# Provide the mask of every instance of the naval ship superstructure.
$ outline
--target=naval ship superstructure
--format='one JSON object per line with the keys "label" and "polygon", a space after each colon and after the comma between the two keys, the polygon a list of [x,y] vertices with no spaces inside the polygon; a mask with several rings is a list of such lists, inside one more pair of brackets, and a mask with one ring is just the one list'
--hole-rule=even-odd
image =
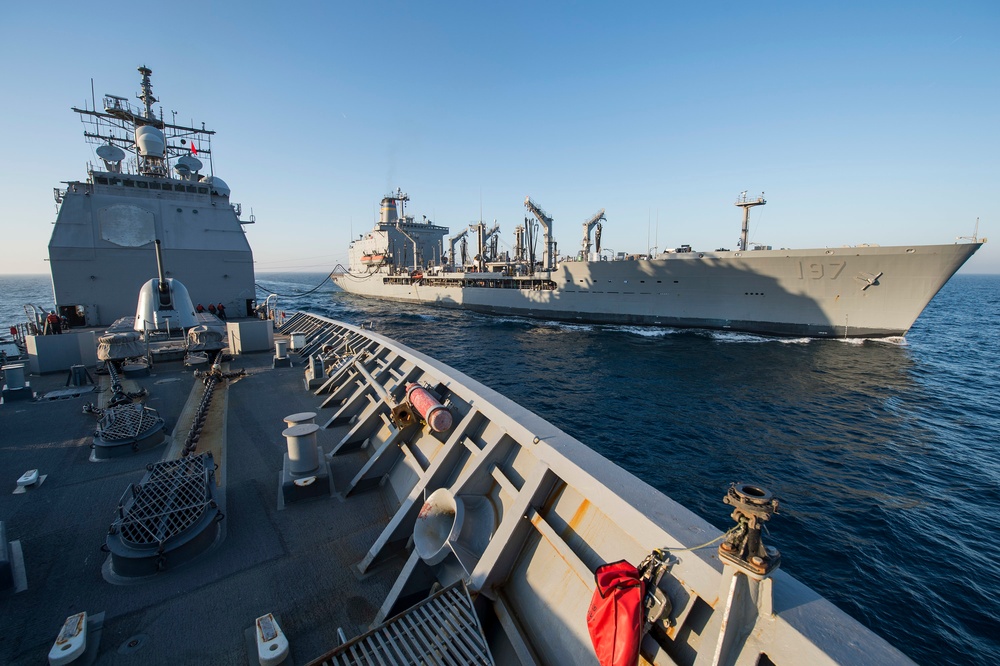
{"label": "naval ship superstructure", "polygon": [[58,311],[73,326],[102,326],[135,314],[136,294],[149,277],[150,265],[155,265],[154,244],[159,239],[169,274],[181,275],[195,303],[223,303],[232,315],[245,314],[255,296],[253,258],[243,227],[255,219],[241,219],[241,204],[230,202],[230,187],[214,173],[211,144],[213,130],[179,124],[155,112],[149,67],[138,67],[141,77],[140,108],[134,108],[125,97],[104,95],[102,109],[72,107],[84,123],[86,141],[97,145],[96,153],[104,168],[88,165],[87,181],[71,181],[53,191],[59,211],[49,245],[53,292]]}
{"label": "naval ship superstructure", "polygon": [[[734,204],[743,210],[742,233],[736,250],[697,251],[686,245],[656,254],[609,255],[600,248],[601,221],[606,221],[603,208],[584,222],[581,250],[575,257],[560,259],[553,231],[553,218],[529,197],[524,201],[529,216],[515,230],[514,252],[498,252],[499,227],[477,223],[444,241],[449,229],[396,211],[409,198],[399,190],[383,198],[380,218],[374,229],[351,242],[348,268],[335,282],[347,292],[373,298],[467,309],[488,314],[524,316],[569,322],[664,326],[741,331],[768,335],[841,338],[902,337],[941,287],[987,241],[973,237],[970,242],[936,245],[884,246],[866,245],[813,249],[776,249],[748,244],[749,210],[766,202],[763,195],[749,198],[744,191]],[[470,231],[477,239],[476,247],[469,249]]]}

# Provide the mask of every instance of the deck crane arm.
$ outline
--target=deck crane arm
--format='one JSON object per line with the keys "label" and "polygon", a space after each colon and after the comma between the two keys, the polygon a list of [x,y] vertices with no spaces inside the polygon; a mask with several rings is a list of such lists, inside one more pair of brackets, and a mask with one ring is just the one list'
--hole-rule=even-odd
{"label": "deck crane arm", "polygon": [[456,258],[455,251],[455,245],[461,240],[467,236],[469,229],[465,229],[449,239],[449,256],[453,267],[457,267],[455,259]]}
{"label": "deck crane arm", "polygon": [[544,235],[544,257],[543,270],[551,270],[554,266],[555,244],[552,234],[552,228],[553,218],[551,217],[527,196],[525,200],[525,205],[529,212],[535,216],[543,227]]}
{"label": "deck crane arm", "polygon": [[415,239],[403,229],[399,220],[396,220],[396,230],[398,231],[412,243],[413,247],[413,272],[416,272],[420,266],[420,259],[418,256],[418,245],[416,239]]}
{"label": "deck crane arm", "polygon": [[[599,226],[602,220],[606,221],[605,214],[605,209],[602,208],[583,223],[583,236],[582,247],[583,251],[582,260],[587,261],[590,254],[591,244],[591,232],[595,226]],[[599,239],[598,244],[599,247]]]}

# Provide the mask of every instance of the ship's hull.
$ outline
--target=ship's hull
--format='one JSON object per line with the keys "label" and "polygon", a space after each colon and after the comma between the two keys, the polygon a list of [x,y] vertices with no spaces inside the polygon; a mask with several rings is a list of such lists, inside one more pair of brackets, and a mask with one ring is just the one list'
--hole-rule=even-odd
{"label": "ship's hull", "polygon": [[927,246],[860,247],[807,250],[765,250],[746,252],[681,253],[647,261],[565,262],[541,280],[502,279],[489,273],[452,273],[406,282],[382,272],[345,274],[335,280],[345,291],[367,297],[457,308],[498,315],[514,315],[575,322],[672,326],[743,331],[771,335],[821,337],[888,337],[904,335],[936,293],[979,247],[980,243]]}

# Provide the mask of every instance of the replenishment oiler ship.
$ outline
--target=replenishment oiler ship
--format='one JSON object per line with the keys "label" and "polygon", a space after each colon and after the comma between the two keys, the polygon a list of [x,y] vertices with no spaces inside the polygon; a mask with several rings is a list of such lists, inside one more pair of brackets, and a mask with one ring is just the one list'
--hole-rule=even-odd
{"label": "replenishment oiler ship", "polygon": [[[382,198],[380,219],[372,230],[351,242],[348,268],[336,277],[336,283],[347,292],[367,297],[472,310],[495,315],[515,315],[570,322],[643,325],[730,330],[782,336],[867,338],[903,336],[946,281],[979,249],[986,239],[944,245],[862,246],[795,250],[748,245],[749,209],[766,203],[764,196],[748,197],[745,192],[734,203],[743,210],[743,224],[738,248],[702,252],[685,245],[653,256],[619,254],[609,257],[601,252],[600,237],[603,209],[583,223],[581,249],[575,258],[559,260],[552,218],[529,197],[524,202],[529,215],[515,230],[513,252],[498,253],[498,225],[473,224],[443,243],[450,229],[405,215],[407,195],[398,190]],[[475,251],[468,250],[470,234],[476,238]]]}
{"label": "replenishment oiler ship", "polygon": [[70,181],[53,191],[59,209],[48,248],[56,311],[72,326],[108,326],[119,318],[135,314],[135,299],[141,285],[149,278],[149,266],[155,265],[154,244],[159,239],[169,275],[182,276],[194,303],[223,304],[231,314],[245,313],[255,297],[253,256],[242,225],[254,223],[253,215],[241,220],[242,206],[230,201],[230,187],[214,173],[211,140],[215,132],[204,127],[189,127],[164,118],[162,107],[156,112],[149,67],[141,66],[140,108],[135,108],[122,96],[105,94],[100,108],[78,108],[87,141],[94,144],[103,169],[90,164],[86,181]]}

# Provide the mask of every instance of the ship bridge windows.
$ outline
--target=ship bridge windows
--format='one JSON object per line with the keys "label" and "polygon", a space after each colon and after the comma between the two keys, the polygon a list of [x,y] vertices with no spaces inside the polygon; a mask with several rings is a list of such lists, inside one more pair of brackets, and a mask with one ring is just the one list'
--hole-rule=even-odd
{"label": "ship bridge windows", "polygon": [[152,182],[147,185],[149,185],[149,189],[157,190],[161,189],[160,183]]}
{"label": "ship bridge windows", "polygon": [[135,183],[133,180],[127,179],[122,182],[125,187],[129,187],[133,188],[135,187]]}
{"label": "ship bridge windows", "polygon": [[144,181],[136,181],[136,186],[141,189],[148,189],[149,185],[150,184]]}

